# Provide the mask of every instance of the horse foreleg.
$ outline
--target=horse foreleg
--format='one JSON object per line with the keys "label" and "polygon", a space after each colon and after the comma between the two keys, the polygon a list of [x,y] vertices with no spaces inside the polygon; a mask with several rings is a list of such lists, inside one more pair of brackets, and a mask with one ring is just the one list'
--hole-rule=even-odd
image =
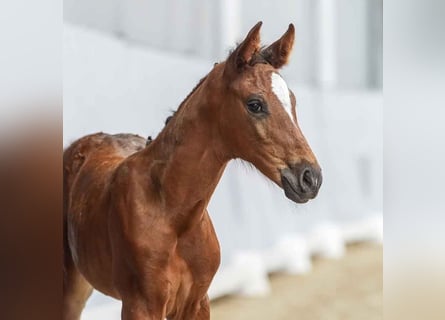
{"label": "horse foreleg", "polygon": [[86,302],[90,296],[93,290],[92,286],[87,282],[74,265],[72,262],[69,266],[65,266],[65,271],[63,285],[63,320],[80,320],[81,313],[85,306]]}
{"label": "horse foreleg", "polygon": [[209,300],[207,294],[202,300],[198,301],[188,301],[183,309],[177,314],[167,319],[170,320],[210,320],[210,305]]}
{"label": "horse foreleg", "polygon": [[122,302],[122,310],[121,314],[122,320],[164,320],[166,316],[166,302],[160,301],[157,303],[154,302],[158,299],[152,299],[155,297],[148,298],[147,299],[145,295],[133,294],[131,296],[127,296],[123,297]]}
{"label": "horse foreleg", "polygon": [[200,305],[200,307],[196,315],[195,319],[198,320],[210,320],[210,304],[208,296],[207,295],[201,300]]}
{"label": "horse foreleg", "polygon": [[130,275],[128,270],[123,269],[119,272],[120,278],[115,280],[122,300],[122,320],[163,320],[166,318],[168,297],[169,285],[165,277],[161,272],[154,274],[149,272],[141,276]]}

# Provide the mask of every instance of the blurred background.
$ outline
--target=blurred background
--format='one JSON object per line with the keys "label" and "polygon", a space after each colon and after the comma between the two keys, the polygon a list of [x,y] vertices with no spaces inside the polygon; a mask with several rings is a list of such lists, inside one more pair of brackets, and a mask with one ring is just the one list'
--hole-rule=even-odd
{"label": "blurred background", "polygon": [[[274,1],[258,0],[172,0],[162,1],[134,0],[64,0],[63,101],[63,141],[64,147],[83,135],[99,131],[111,133],[128,132],[155,137],[162,128],[165,120],[204,75],[211,69],[214,62],[224,60],[228,53],[257,21],[263,20],[262,39],[264,44],[271,43],[280,37],[292,21],[296,28],[296,41],[289,65],[282,70],[282,75],[296,95],[299,123],[323,169],[324,181],[318,197],[306,205],[295,205],[284,197],[283,192],[259,174],[236,161],[229,165],[208,207],[222,247],[222,263],[209,291],[212,301],[213,319],[295,319],[297,313],[299,319],[381,319],[381,247],[377,244],[382,242],[382,159],[382,0],[279,0]],[[120,319],[120,303],[95,292],[88,305],[82,319]]]}

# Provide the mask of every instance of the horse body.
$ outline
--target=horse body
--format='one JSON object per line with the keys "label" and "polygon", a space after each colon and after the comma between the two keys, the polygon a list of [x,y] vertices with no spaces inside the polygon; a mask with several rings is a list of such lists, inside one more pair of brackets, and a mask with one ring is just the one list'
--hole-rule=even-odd
{"label": "horse body", "polygon": [[81,138],[70,146],[64,153],[64,179],[66,195],[65,199],[66,241],[65,253],[71,255],[66,258],[77,266],[84,277],[97,289],[108,295],[119,298],[119,294],[110,285],[112,276],[111,261],[111,248],[108,229],[109,205],[111,182],[117,168],[129,156],[142,148],[142,138],[129,135],[123,136],[115,136],[102,133],[98,133]]}
{"label": "horse body", "polygon": [[246,38],[229,57],[227,61],[216,65],[183,102],[156,139],[147,145],[145,139],[132,135],[109,135],[101,133],[84,137],[73,143],[64,153],[64,272],[64,320],[78,320],[93,287],[122,301],[122,320],[156,319],[183,320],[209,320],[210,314],[207,291],[220,262],[220,250],[215,231],[206,208],[228,162],[234,158],[240,158],[253,164],[266,176],[284,189],[287,197],[296,202],[303,203],[316,196],[321,183],[321,172],[316,160],[297,124],[295,110],[295,98],[276,70],[286,63],[294,38],[293,26],[275,43],[261,51],[259,43],[260,22],[249,33]]}
{"label": "horse body", "polygon": [[[154,309],[159,309],[159,305],[164,305],[160,312],[175,319],[185,319],[184,315],[196,301],[204,300],[202,312],[208,312],[206,292],[219,264],[219,245],[210,219],[206,209],[211,188],[216,186],[217,181],[204,182],[202,186],[203,194],[199,195],[199,188],[188,191],[181,185],[187,181],[179,176],[177,169],[173,178],[178,179],[182,196],[173,190],[162,198],[158,176],[163,175],[168,161],[153,160],[152,154],[160,155],[155,150],[163,143],[154,143],[145,149],[145,139],[129,135],[125,137],[108,135],[100,133],[84,137],[70,146],[65,152],[64,162],[72,166],[65,175],[69,194],[69,212],[66,216],[68,247],[64,250],[71,253],[72,260],[67,272],[75,275],[85,288],[81,294],[82,298],[89,294],[93,287],[102,292],[117,299],[122,299],[122,292],[144,296],[156,297],[159,287],[166,287],[162,297],[148,301],[144,298],[131,298],[131,301],[143,301],[141,306],[128,305],[129,312],[154,304]],[[216,169],[214,179],[218,180],[222,173],[222,166]],[[176,166],[176,160],[171,158],[170,165]],[[124,279],[112,273],[126,275]],[[196,165],[200,165],[201,159],[196,159]]]}

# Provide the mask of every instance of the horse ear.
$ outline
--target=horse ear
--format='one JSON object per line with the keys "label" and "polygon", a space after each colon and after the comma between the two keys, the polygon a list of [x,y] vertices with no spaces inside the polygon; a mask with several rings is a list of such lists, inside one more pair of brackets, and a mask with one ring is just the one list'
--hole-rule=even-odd
{"label": "horse ear", "polygon": [[250,30],[243,42],[240,43],[236,49],[232,52],[227,60],[226,65],[226,70],[240,72],[245,66],[249,64],[255,53],[259,51],[260,47],[260,29],[262,25],[262,21],[260,21]]}
{"label": "horse ear", "polygon": [[295,37],[295,29],[293,24],[290,24],[287,31],[284,33],[282,37],[269,46],[260,53],[274,68],[279,69],[288,62],[288,59],[292,50],[293,45]]}

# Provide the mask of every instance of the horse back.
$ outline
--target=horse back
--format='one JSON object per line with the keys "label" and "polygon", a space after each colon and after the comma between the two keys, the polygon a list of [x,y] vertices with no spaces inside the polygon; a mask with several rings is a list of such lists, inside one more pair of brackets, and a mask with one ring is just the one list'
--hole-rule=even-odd
{"label": "horse back", "polygon": [[146,145],[146,139],[137,135],[129,134],[119,134],[111,135],[100,132],[82,137],[70,145],[63,153],[64,185],[64,204],[68,205],[69,196],[74,181],[80,178],[79,174],[82,170],[82,175],[94,177],[94,181],[96,185],[101,183],[101,181],[107,180],[122,160],[136,152],[142,150]]}

